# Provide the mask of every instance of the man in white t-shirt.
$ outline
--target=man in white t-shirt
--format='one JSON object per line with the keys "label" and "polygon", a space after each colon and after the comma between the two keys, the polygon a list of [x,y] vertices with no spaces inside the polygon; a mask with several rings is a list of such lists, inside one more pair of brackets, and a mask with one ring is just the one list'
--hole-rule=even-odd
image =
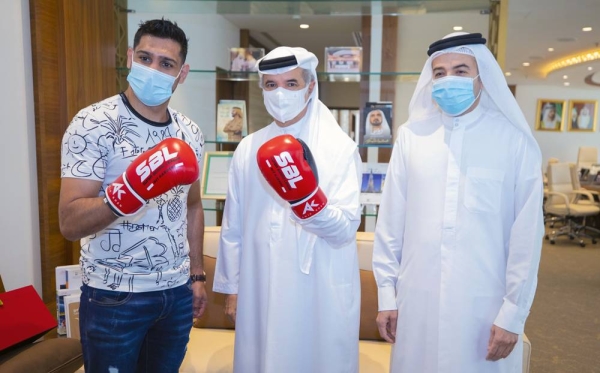
{"label": "man in white t-shirt", "polygon": [[60,230],[68,240],[81,240],[82,291],[79,314],[81,339],[86,372],[177,372],[185,354],[193,318],[201,316],[206,304],[202,255],[204,220],[198,177],[203,155],[204,138],[198,126],[188,118],[168,106],[172,92],[184,81],[189,71],[189,65],[185,64],[188,43],[185,33],[174,23],[163,19],[143,22],[134,37],[134,46],[128,50],[129,86],[124,92],[83,109],[75,116],[64,134],[62,146],[62,176],[59,209]]}

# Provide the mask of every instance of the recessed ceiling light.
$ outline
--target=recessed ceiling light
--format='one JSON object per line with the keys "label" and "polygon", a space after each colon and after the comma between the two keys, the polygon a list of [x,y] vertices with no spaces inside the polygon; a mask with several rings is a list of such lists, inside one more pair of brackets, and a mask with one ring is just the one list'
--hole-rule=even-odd
{"label": "recessed ceiling light", "polygon": [[553,52],[554,50],[555,49],[551,47],[549,48],[548,49],[549,52]]}
{"label": "recessed ceiling light", "polygon": [[584,32],[588,32],[592,31],[592,27],[583,27],[582,30]]}
{"label": "recessed ceiling light", "polygon": [[593,68],[594,67],[590,66],[586,69],[589,71],[593,70]]}
{"label": "recessed ceiling light", "polygon": [[526,67],[530,66],[530,63],[528,62],[524,62],[522,65]]}
{"label": "recessed ceiling light", "polygon": [[564,82],[565,87],[566,86],[569,86],[571,84],[568,82]]}
{"label": "recessed ceiling light", "polygon": [[511,72],[507,72],[506,71],[505,76],[510,76],[513,74]]}
{"label": "recessed ceiling light", "polygon": [[300,28],[304,29],[308,29],[309,27],[309,25],[307,24],[300,24]]}
{"label": "recessed ceiling light", "polygon": [[455,31],[462,31],[463,29],[463,27],[461,26],[454,26],[453,29]]}
{"label": "recessed ceiling light", "polygon": [[563,79],[568,79],[568,76],[567,75],[563,75]]}

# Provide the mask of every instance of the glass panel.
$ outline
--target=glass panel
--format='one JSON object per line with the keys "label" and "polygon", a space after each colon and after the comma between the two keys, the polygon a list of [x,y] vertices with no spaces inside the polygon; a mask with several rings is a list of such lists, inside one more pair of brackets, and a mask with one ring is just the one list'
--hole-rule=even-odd
{"label": "glass panel", "polygon": [[312,15],[342,16],[361,15],[394,15],[479,10],[488,10],[490,6],[490,0],[441,0],[361,1],[356,0],[344,1],[323,1],[319,0],[305,1],[215,1],[193,0],[129,0],[128,8],[140,12],[163,12],[167,10],[171,13],[192,13],[203,14],[272,16],[277,15],[299,15],[303,16]]}

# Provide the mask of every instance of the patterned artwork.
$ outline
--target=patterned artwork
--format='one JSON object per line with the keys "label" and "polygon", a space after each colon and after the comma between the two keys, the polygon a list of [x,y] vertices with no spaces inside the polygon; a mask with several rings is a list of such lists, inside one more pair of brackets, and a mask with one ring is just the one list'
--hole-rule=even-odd
{"label": "patterned artwork", "polygon": [[[178,186],[148,202],[139,214],[120,218],[103,230],[94,235],[82,239],[81,261],[83,282],[93,287],[122,291],[143,291],[147,289],[168,288],[185,282],[189,276],[189,248],[186,243],[187,196],[191,186]],[[63,138],[61,170],[62,178],[77,178],[102,182],[98,196],[104,196],[106,187],[122,173],[133,159],[143,152],[153,147],[165,138],[176,137],[186,141],[194,150],[200,166],[202,165],[204,139],[199,127],[192,121],[180,113],[170,110],[171,116],[169,123],[155,123],[140,119],[123,95],[117,95],[80,111],[71,122]]]}

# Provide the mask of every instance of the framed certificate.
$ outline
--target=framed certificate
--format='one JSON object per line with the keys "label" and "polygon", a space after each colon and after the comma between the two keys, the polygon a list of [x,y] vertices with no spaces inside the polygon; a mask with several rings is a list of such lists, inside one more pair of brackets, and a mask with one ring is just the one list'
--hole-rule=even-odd
{"label": "framed certificate", "polygon": [[226,197],[228,185],[228,176],[229,168],[233,156],[233,152],[219,151],[207,152],[205,154],[201,188],[201,197],[207,199],[225,199]]}

